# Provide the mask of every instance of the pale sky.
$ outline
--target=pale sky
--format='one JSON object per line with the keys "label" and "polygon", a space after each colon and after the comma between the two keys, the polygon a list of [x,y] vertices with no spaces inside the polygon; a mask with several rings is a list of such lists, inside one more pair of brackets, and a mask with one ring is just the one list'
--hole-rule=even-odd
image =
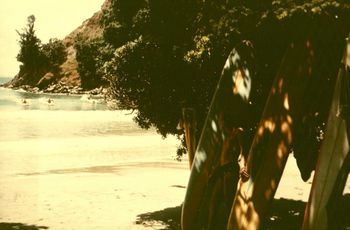
{"label": "pale sky", "polygon": [[51,38],[57,38],[62,39],[81,24],[86,19],[92,16],[95,12],[99,10],[104,1],[105,0],[1,0],[0,5],[0,77],[14,77],[18,71],[19,64],[16,60],[16,56],[19,50],[18,37],[16,30],[20,30],[26,25],[28,16],[34,14],[36,18],[35,26],[37,35],[42,42],[46,42]]}

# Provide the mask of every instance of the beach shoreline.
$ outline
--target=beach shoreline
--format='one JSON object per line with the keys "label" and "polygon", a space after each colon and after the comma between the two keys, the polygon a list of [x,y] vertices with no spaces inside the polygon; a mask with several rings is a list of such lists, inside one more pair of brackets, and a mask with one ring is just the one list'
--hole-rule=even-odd
{"label": "beach shoreline", "polygon": [[[1,178],[0,183],[2,188],[0,192],[0,224],[21,223],[31,226],[45,226],[52,229],[144,229],[144,225],[136,224],[137,215],[158,210],[166,207],[179,205],[183,197],[186,184],[186,178],[189,174],[187,162],[174,162],[149,162],[145,163],[137,162],[119,165],[85,167],[81,168],[72,168],[52,170],[27,174],[13,174]],[[164,224],[159,223],[159,226],[165,227]]]}
{"label": "beach shoreline", "polygon": [[[130,111],[113,111],[74,97],[58,96],[53,98],[56,104],[53,108],[44,103],[47,98],[44,94],[40,96],[8,90],[0,89],[2,95],[0,123],[0,229],[19,229],[26,230],[51,229],[57,230],[74,229],[96,230],[113,229],[179,229],[180,224],[181,206],[184,199],[190,173],[186,154],[181,162],[176,161],[176,150],[181,142],[174,136],[168,136],[165,140],[154,129],[144,130],[137,126]],[[268,218],[268,226],[277,226],[285,224],[298,226],[302,220],[302,214],[309,195],[311,180],[303,183],[294,156],[290,155],[275,197],[276,201],[271,208],[271,214]],[[31,105],[25,107],[18,102],[24,97],[29,98]],[[350,193],[350,184],[349,179],[346,188],[346,193]]]}
{"label": "beach shoreline", "polygon": [[[41,229],[40,227],[52,229],[147,229],[179,229],[182,202],[185,194],[189,172],[187,161],[178,162],[174,160],[159,160],[161,161],[137,162],[132,162],[116,165],[104,165],[88,167],[47,170],[26,174],[17,173],[0,178],[0,186],[5,189],[0,190],[0,207],[7,207],[0,209],[0,227],[17,223],[24,225],[20,229]],[[295,177],[295,170],[292,156],[291,156],[273,203],[270,214],[263,227],[267,229],[278,229],[282,226],[286,226],[290,229],[299,229],[302,223],[303,213],[311,184],[302,182],[300,177]],[[350,186],[347,182],[346,192],[350,192]],[[296,179],[291,181],[292,176]]]}

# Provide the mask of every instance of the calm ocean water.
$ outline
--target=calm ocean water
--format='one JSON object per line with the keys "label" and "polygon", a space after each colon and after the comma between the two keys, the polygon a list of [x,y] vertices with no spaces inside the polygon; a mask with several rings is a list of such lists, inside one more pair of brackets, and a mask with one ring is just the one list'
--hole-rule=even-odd
{"label": "calm ocean water", "polygon": [[[101,97],[89,100],[86,95],[75,96],[40,94],[34,94],[0,88],[0,230],[3,223],[21,223],[29,225],[46,226],[50,229],[145,229],[142,225],[136,227],[135,222],[138,214],[174,206],[181,203],[185,190],[173,187],[171,185],[185,185],[188,177],[188,162],[175,162],[175,157],[178,140],[172,136],[164,139],[153,130],[142,130],[133,121],[133,115],[128,111],[111,111]],[[53,98],[53,103],[46,102]],[[23,104],[23,98],[27,103]]]}
{"label": "calm ocean water", "polygon": [[[166,160],[173,160],[178,142],[173,136],[164,140],[153,130],[146,131],[139,128],[132,120],[133,116],[129,111],[111,111],[101,97],[89,100],[86,96],[75,96],[40,94],[36,94],[0,88],[0,175],[8,174],[35,173],[53,169],[76,168],[122,164],[128,162]],[[50,98],[54,101],[50,104],[46,101]],[[26,100],[25,105],[22,100]]]}

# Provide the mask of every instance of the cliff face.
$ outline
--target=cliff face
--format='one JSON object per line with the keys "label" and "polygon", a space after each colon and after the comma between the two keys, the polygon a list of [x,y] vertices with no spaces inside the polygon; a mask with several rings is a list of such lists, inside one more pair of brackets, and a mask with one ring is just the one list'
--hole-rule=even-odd
{"label": "cliff face", "polygon": [[[103,29],[99,23],[102,16],[102,11],[98,11],[90,18],[84,21],[81,26],[80,26],[63,39],[63,42],[66,47],[67,57],[66,61],[61,65],[60,79],[59,82],[65,85],[70,86],[80,86],[80,77],[77,68],[78,64],[76,60],[76,51],[74,47],[75,42],[80,35],[82,39],[90,40],[98,38],[102,36]],[[108,5],[108,0],[103,4],[102,9]]]}
{"label": "cliff face", "polygon": [[45,73],[40,73],[40,80],[37,82],[31,82],[30,85],[34,86],[34,88],[23,84],[23,77],[25,77],[26,73],[22,71],[19,72],[13,80],[4,86],[11,87],[20,87],[29,90],[37,91],[36,86],[42,88],[45,92],[61,93],[65,93],[70,92],[75,93],[80,90],[81,83],[81,79],[77,70],[78,64],[76,57],[76,51],[74,46],[78,38],[80,39],[87,40],[95,39],[101,37],[102,37],[103,29],[100,23],[102,16],[102,10],[110,6],[110,0],[106,0],[102,6],[100,11],[96,12],[92,17],[84,21],[78,28],[73,31],[62,40],[66,50],[67,55],[66,60],[60,67],[60,71],[55,75],[50,72]]}

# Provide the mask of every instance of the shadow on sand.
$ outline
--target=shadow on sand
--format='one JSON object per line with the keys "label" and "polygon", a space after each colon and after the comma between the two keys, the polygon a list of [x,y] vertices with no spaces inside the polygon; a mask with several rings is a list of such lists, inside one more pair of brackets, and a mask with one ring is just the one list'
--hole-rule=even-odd
{"label": "shadow on sand", "polygon": [[0,229],[3,230],[36,230],[49,229],[48,227],[44,226],[29,225],[21,223],[0,223]]}
{"label": "shadow on sand", "polygon": [[[300,230],[302,225],[304,215],[304,211],[306,203],[301,201],[290,200],[284,199],[277,199],[273,202],[270,214],[263,224],[261,229],[266,230],[275,230],[279,229],[290,230]],[[149,227],[154,227],[165,226],[162,230],[179,230],[180,228],[181,210],[182,206],[177,206],[158,211],[147,213],[141,214],[137,216],[136,224],[140,224]],[[345,197],[344,202],[342,206],[345,206],[339,209],[341,221],[347,226],[350,226],[350,221],[348,217],[348,213],[350,209],[350,195]],[[346,227],[343,229],[350,229]]]}
{"label": "shadow on sand", "polygon": [[162,229],[165,230],[177,230],[181,229],[180,225],[182,204],[181,206],[167,208],[163,210],[147,213],[141,214],[137,216],[136,224],[141,224],[147,227],[153,227],[161,225],[161,226],[165,225],[166,227]]}

